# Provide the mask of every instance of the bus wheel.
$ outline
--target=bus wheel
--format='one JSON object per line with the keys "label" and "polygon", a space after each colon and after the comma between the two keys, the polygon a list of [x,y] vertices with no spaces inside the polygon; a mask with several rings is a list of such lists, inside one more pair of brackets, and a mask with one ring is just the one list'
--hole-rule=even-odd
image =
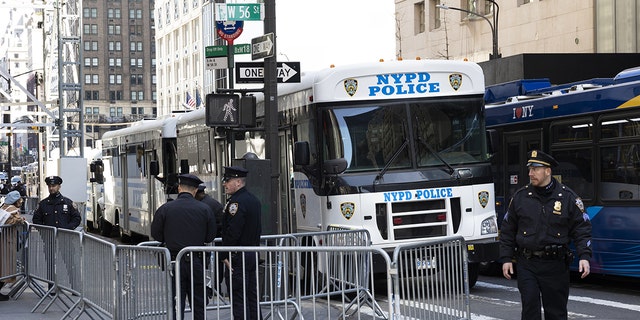
{"label": "bus wheel", "polygon": [[99,221],[99,223],[100,235],[110,237],[113,229],[113,225],[102,217],[101,217]]}

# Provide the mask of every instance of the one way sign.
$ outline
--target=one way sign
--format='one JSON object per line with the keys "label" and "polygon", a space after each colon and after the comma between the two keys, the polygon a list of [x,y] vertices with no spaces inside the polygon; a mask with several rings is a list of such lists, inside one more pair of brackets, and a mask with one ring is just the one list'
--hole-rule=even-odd
{"label": "one way sign", "polygon": [[[237,62],[235,66],[236,83],[264,83],[264,62]],[[277,62],[277,83],[298,83],[301,81],[300,76],[300,62]]]}

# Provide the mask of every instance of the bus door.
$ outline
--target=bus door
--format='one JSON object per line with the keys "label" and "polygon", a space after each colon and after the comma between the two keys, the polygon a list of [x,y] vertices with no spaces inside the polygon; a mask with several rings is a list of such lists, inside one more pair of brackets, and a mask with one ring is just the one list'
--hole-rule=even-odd
{"label": "bus door", "polygon": [[120,209],[118,212],[118,222],[120,229],[120,234],[124,230],[128,232],[129,228],[129,185],[129,170],[130,165],[127,160],[128,156],[128,148],[125,146],[123,146],[123,152],[120,153],[121,175],[120,184],[121,182],[121,189],[119,193],[121,197],[120,205]]}
{"label": "bus door", "polygon": [[[147,217],[141,217],[142,221],[144,230],[150,234],[150,227],[153,216],[156,210],[160,203],[161,203],[157,197],[159,193],[156,187],[156,183],[157,181],[154,176],[150,174],[151,162],[156,159],[155,154],[155,150],[146,150],[144,158],[145,163],[144,167],[147,187],[146,204],[146,213]],[[143,199],[144,204],[145,199]]]}
{"label": "bus door", "polygon": [[279,233],[283,234],[295,232],[295,223],[294,219],[295,215],[294,211],[296,206],[292,204],[293,198],[293,158],[292,160],[293,151],[292,138],[290,129],[279,131],[280,151],[280,165],[279,172],[281,173],[280,184],[280,197],[279,201],[280,213],[278,228]]}
{"label": "bus door", "polygon": [[495,182],[498,195],[503,195],[505,198],[499,201],[501,207],[496,209],[498,215],[498,223],[502,223],[501,222],[510,200],[515,191],[529,183],[528,170],[526,166],[529,151],[535,149],[541,149],[542,130],[538,129],[529,131],[507,132],[504,133],[504,140],[502,162],[502,168],[497,169],[505,175]]}

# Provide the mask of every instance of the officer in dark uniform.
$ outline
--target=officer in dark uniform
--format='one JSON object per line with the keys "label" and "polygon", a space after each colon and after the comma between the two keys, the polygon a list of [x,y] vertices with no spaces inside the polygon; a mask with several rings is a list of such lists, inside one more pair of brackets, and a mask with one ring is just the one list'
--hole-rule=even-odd
{"label": "officer in dark uniform", "polygon": [[[223,184],[226,194],[230,196],[227,201],[224,210],[222,240],[223,246],[259,246],[261,231],[261,205],[259,200],[245,188],[247,170],[239,166],[225,167],[223,179]],[[236,253],[232,252],[222,258],[227,267],[225,281],[231,292],[233,315],[235,320],[244,319],[256,319],[263,318],[259,315],[258,296],[256,279],[257,265],[257,252]],[[229,282],[229,273],[232,277]]]}
{"label": "officer in dark uniform", "polygon": [[50,176],[45,179],[49,192],[49,196],[41,201],[39,203],[34,213],[32,221],[33,223],[67,229],[75,229],[81,222],[81,217],[77,209],[69,198],[63,196],[60,192],[61,185],[63,181],[59,176]]}
{"label": "officer in dark uniform", "polygon": [[216,226],[217,232],[216,237],[220,237],[222,232],[223,210],[223,206],[221,203],[214,199],[205,192],[206,187],[204,183],[201,183],[198,187],[195,197],[198,200],[206,204],[211,208],[214,213],[216,220],[217,225]]}
{"label": "officer in dark uniform", "polygon": [[583,279],[590,273],[591,243],[591,225],[589,217],[585,212],[583,202],[576,193],[552,177],[552,168],[558,166],[558,162],[548,154],[538,150],[532,150],[529,155],[528,163],[530,183],[514,193],[501,226],[500,243],[500,254],[503,265],[503,276],[509,280],[513,274],[513,262],[516,261],[517,280],[522,302],[521,318],[529,320],[534,319],[541,319],[541,296],[546,320],[567,319],[567,307],[570,281],[569,266],[573,258],[568,246],[573,240],[579,259],[579,271]]}
{"label": "officer in dark uniform", "polygon": [[[214,240],[216,233],[216,223],[214,214],[208,206],[194,198],[198,185],[203,182],[196,176],[189,174],[178,175],[178,196],[176,200],[168,202],[159,207],[155,213],[151,228],[151,234],[154,239],[163,243],[170,251],[172,260],[175,260],[179,251],[188,246],[202,246]],[[205,305],[203,267],[204,263],[202,253],[191,253],[183,256],[180,262],[180,292],[178,296],[181,306],[181,312],[184,317],[185,299],[188,295],[194,319],[204,319]],[[191,297],[191,284],[193,280],[194,297]],[[173,287],[174,296],[176,291]]]}
{"label": "officer in dark uniform", "polygon": [[[48,197],[40,201],[34,212],[32,220],[33,224],[38,224],[72,230],[78,227],[81,222],[81,216],[71,199],[63,196],[60,192],[61,185],[63,181],[61,177],[57,176],[50,176],[45,179],[49,193]],[[54,279],[53,257],[55,248],[52,243],[44,241],[45,259],[48,265],[47,270],[47,274],[49,281]],[[64,262],[68,269],[66,270],[70,275],[72,274],[71,263]],[[48,293],[53,293],[54,288],[53,283],[48,283]],[[63,255],[61,259],[67,259],[67,255]],[[69,278],[73,281],[73,276]],[[60,268],[58,272],[63,271]]]}

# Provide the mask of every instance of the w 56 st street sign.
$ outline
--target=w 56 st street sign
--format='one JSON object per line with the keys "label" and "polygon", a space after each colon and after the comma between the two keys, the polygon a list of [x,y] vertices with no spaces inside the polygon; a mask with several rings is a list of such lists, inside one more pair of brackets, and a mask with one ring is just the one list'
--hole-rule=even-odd
{"label": "w 56 st street sign", "polygon": [[215,17],[216,21],[260,21],[264,19],[264,4],[252,3],[215,3]]}

